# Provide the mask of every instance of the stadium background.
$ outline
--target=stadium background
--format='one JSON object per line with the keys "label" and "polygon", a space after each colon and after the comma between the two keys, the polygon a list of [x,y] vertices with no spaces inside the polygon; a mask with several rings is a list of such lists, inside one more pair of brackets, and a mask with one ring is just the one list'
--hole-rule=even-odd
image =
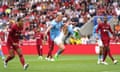
{"label": "stadium background", "polygon": [[[76,45],[67,45],[66,48],[67,46],[65,53],[63,54],[95,54],[95,45],[93,36],[94,28],[97,24],[97,18],[103,18],[104,15],[108,15],[108,19],[111,26],[114,31],[116,31],[114,27],[117,23],[119,15],[115,9],[119,8],[119,0],[1,0],[0,3],[1,7],[0,8],[0,37],[3,38],[3,41],[6,41],[6,37],[7,37],[8,28],[7,28],[9,24],[8,23],[9,19],[16,20],[19,16],[24,17],[25,17],[26,20],[25,25],[25,35],[27,42],[23,42],[23,47],[22,45],[23,53],[26,54],[36,54],[36,50],[35,43],[33,35],[34,35],[34,28],[35,30],[36,26],[40,26],[44,28],[45,22],[48,21],[48,22],[52,19],[53,19],[56,13],[60,11],[61,11],[66,15],[70,15],[71,20],[78,23],[79,24],[75,27],[79,28],[80,32],[80,37],[81,39],[85,37],[86,37],[90,40]],[[118,38],[114,37],[111,42],[111,50],[113,54],[120,54],[119,49],[120,38]],[[3,46],[3,52],[6,54],[8,54],[5,44]],[[48,48],[45,44],[44,49],[44,54],[46,54],[48,50]],[[54,53],[55,51],[57,47],[55,47]],[[40,10],[41,14],[38,13]],[[66,16],[64,19],[69,17]],[[52,5],[49,3],[53,3],[53,5]],[[24,13],[24,11],[25,7],[26,9]],[[27,14],[25,13],[27,10]],[[28,29],[30,26],[30,30]],[[49,5],[48,7],[47,4],[49,4]],[[36,14],[37,12],[38,14],[38,15]],[[38,20],[41,19],[41,21]],[[29,8],[30,6],[30,10]],[[80,11],[80,15],[79,13]],[[40,18],[39,16],[40,14]],[[32,19],[32,23],[31,21]],[[118,31],[120,31],[119,29]],[[49,7],[50,6],[50,9]],[[48,15],[45,15],[46,14]],[[46,18],[43,18],[44,17]],[[49,20],[46,20],[47,19]],[[37,24],[39,25],[36,25]]]}

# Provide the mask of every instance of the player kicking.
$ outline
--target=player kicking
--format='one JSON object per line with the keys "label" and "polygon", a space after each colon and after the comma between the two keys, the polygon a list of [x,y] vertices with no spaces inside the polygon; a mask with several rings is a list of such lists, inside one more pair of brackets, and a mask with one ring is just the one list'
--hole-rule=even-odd
{"label": "player kicking", "polygon": [[[59,49],[56,53],[54,57],[56,60],[58,58],[60,54],[62,54],[65,48],[63,41],[64,40],[60,40],[62,39],[58,37],[61,37],[62,33],[61,34],[61,29],[63,25],[62,19],[63,15],[62,14],[58,14],[56,18],[54,18],[56,19],[52,21],[51,24],[47,29],[45,33],[46,36],[47,34],[50,30],[50,34],[51,40],[55,42],[59,48]],[[66,23],[66,25],[67,25],[67,24]]]}
{"label": "player kicking", "polygon": [[25,63],[25,62],[20,46],[19,48],[19,43],[20,39],[19,38],[23,29],[23,20],[20,18],[19,17],[17,23],[10,27],[12,28],[9,30],[9,33],[7,41],[7,46],[9,53],[9,55],[4,62],[4,67],[7,68],[7,66],[8,62],[14,58],[15,56],[15,54],[14,52],[15,50],[18,55],[21,63],[25,71],[27,69],[29,65]]}
{"label": "player kicking", "polygon": [[107,61],[106,63],[105,60],[107,56],[107,53],[111,59],[115,65],[118,61],[113,58],[111,53],[110,52],[110,47],[109,49],[110,42],[110,38],[109,33],[110,31],[113,35],[113,33],[110,26],[107,22],[107,16],[104,16],[104,22],[98,25],[98,27],[96,31],[98,34],[98,31],[100,31],[101,37],[102,42],[104,47],[103,48],[103,59],[102,64],[107,65],[108,65]]}

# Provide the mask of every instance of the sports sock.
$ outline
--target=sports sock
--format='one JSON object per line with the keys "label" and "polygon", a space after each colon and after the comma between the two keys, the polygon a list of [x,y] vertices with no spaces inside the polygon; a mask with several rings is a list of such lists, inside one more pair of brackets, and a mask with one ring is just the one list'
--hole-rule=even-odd
{"label": "sports sock", "polygon": [[42,56],[43,55],[43,51],[41,47],[40,49],[39,53],[40,52],[39,56]]}
{"label": "sports sock", "polygon": [[64,49],[59,49],[56,54],[59,56],[60,54],[64,52]]}
{"label": "sports sock", "polygon": [[41,46],[37,45],[37,51],[39,57],[40,55],[40,47]]}
{"label": "sports sock", "polygon": [[23,55],[20,55],[19,57],[20,61],[23,66],[25,65],[25,61]]}

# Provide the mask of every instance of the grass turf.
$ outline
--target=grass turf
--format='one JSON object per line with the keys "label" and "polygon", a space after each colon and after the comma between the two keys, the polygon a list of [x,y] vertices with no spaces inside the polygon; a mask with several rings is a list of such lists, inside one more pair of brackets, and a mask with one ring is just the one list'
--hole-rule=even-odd
{"label": "grass turf", "polygon": [[[21,64],[20,65],[19,58],[17,56],[14,58],[16,59],[14,59],[8,63],[8,67],[5,69],[3,66],[3,62],[4,61],[0,60],[0,72],[120,72],[120,65],[119,63],[115,65],[116,64],[113,64],[111,60],[107,57],[107,60],[106,61],[110,64],[108,65],[101,65],[103,64],[97,65],[97,56],[93,55],[64,55],[60,56],[58,60],[54,62],[46,61],[45,59],[41,60],[38,60],[38,57],[33,55],[27,55],[26,57],[25,55],[26,62],[29,63],[29,67],[28,70],[24,71]],[[113,56],[118,60],[120,60],[120,56],[119,58],[120,55],[115,55],[117,56]]]}

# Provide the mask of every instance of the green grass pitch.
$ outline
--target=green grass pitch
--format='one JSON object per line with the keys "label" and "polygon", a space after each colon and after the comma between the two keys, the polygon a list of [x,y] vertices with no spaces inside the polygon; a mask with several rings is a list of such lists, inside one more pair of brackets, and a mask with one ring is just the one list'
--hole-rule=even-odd
{"label": "green grass pitch", "polygon": [[[14,59],[8,63],[8,67],[5,69],[3,66],[3,62],[0,58],[0,72],[120,72],[120,63],[116,64],[116,65],[112,63],[112,62],[109,58],[108,56],[106,61],[110,64],[108,65],[101,65],[103,64],[97,65],[97,56],[95,55],[64,55],[60,56],[58,60],[53,62],[47,61],[45,59],[41,60],[38,60],[38,57],[35,55],[26,55],[25,58],[27,63],[29,63],[29,67],[28,70],[24,71],[26,70],[23,70],[22,65],[20,64],[18,56],[14,57],[16,58]],[[120,58],[120,55],[116,55],[114,56],[119,62]]]}

